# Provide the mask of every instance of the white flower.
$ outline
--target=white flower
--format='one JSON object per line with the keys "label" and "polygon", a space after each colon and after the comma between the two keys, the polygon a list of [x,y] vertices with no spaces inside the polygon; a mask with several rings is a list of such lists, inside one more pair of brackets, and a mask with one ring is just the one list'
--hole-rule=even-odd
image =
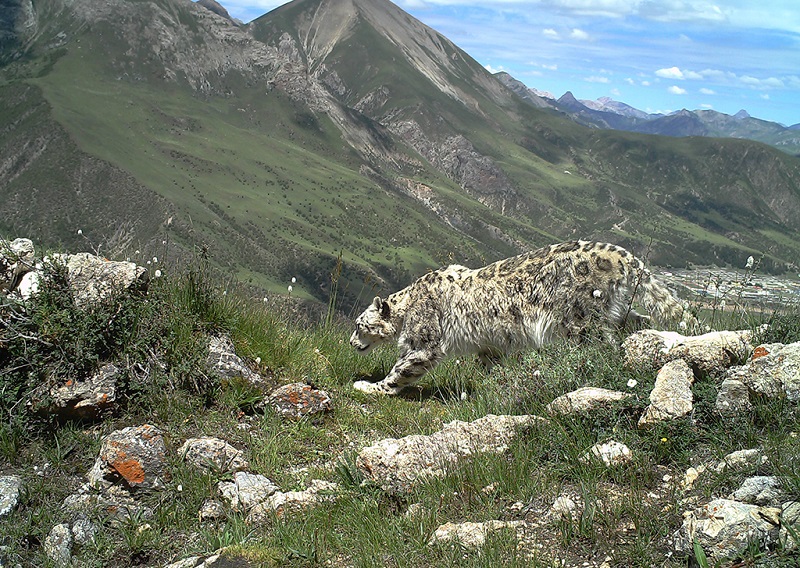
{"label": "white flower", "polygon": [[639,382],[634,379],[629,379],[627,382],[627,387],[630,388],[634,388],[638,383]]}
{"label": "white flower", "polygon": [[265,296],[263,299],[263,302],[266,303],[270,300],[267,299],[269,298]]}
{"label": "white flower", "polygon": [[136,249],[138,250],[135,250],[135,254],[138,255],[140,254],[140,250]]}
{"label": "white flower", "polygon": [[721,308],[725,308],[726,304],[726,302],[725,300],[721,300],[719,304],[720,309]]}
{"label": "white flower", "polygon": [[749,256],[747,259],[745,268],[748,269],[752,268],[754,264],[754,258],[753,256]]}
{"label": "white flower", "polygon": [[598,289],[595,289],[593,292],[593,297],[596,298],[601,298],[602,296],[602,291]]}
{"label": "white flower", "polygon": [[82,235],[83,233],[81,229],[78,229],[77,232],[78,235]]}
{"label": "white flower", "polygon": [[288,293],[291,294],[293,290],[293,288],[290,284],[288,287]]}
{"label": "white flower", "polygon": [[177,487],[177,491],[180,492],[184,491],[183,490],[183,488],[181,484],[180,483]]}
{"label": "white flower", "polygon": [[685,330],[687,328],[687,324],[686,321],[681,321],[678,325],[678,326],[681,330]]}
{"label": "white flower", "polygon": [[155,255],[152,260],[154,264],[158,262],[158,259]]}
{"label": "white flower", "polygon": [[148,265],[152,264],[151,263],[151,261],[149,260],[145,263]]}
{"label": "white flower", "polygon": [[466,392],[462,392],[460,396],[461,401],[465,401],[466,400],[468,395],[467,394]]}
{"label": "white flower", "polygon": [[223,290],[222,295],[225,296],[227,295],[227,290]]}
{"label": "white flower", "polygon": [[296,277],[292,277],[291,280],[291,281],[293,284],[296,283]]}
{"label": "white flower", "polygon": [[167,241],[166,240],[162,240],[162,245],[166,245],[167,243]]}
{"label": "white flower", "polygon": [[160,278],[162,275],[162,274],[161,270],[157,269],[154,273],[154,277],[156,278]]}
{"label": "white flower", "polygon": [[262,360],[260,356],[255,358],[255,361],[257,365],[260,365]]}

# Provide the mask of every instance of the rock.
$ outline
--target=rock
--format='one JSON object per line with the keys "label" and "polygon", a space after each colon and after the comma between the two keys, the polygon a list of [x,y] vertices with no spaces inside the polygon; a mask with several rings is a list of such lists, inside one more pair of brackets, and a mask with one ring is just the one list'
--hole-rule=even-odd
{"label": "rock", "polygon": [[698,336],[686,336],[673,332],[648,329],[639,331],[629,336],[622,344],[625,354],[625,365],[635,369],[655,371],[671,361],[683,358],[696,372],[716,376],[720,375],[731,366],[745,361],[753,351],[751,330],[712,332]]}
{"label": "rock", "polygon": [[563,415],[575,413],[587,412],[599,406],[607,405],[614,402],[630,397],[630,393],[616,391],[595,387],[584,387],[561,396],[557,398],[546,406],[548,413],[556,415]]}
{"label": "rock", "polygon": [[757,543],[762,550],[768,545],[778,541],[781,509],[751,505],[725,499],[716,499],[694,511],[686,513],[682,527],[675,534],[675,550],[682,555],[693,555],[693,541],[697,540],[709,558],[720,559],[734,557],[752,542]]}
{"label": "rock", "polygon": [[103,489],[120,482],[129,490],[161,488],[169,477],[165,460],[166,450],[161,431],[153,426],[145,424],[137,427],[130,427],[112,432],[103,441],[99,454],[92,469],[88,474],[90,485],[97,489]]}
{"label": "rock", "polygon": [[318,390],[307,384],[301,383],[292,383],[278,388],[269,395],[268,402],[277,413],[283,416],[296,419],[323,413],[329,411],[332,406],[331,397],[324,391]]}
{"label": "rock", "polygon": [[87,483],[78,492],[65,498],[62,507],[66,512],[78,516],[98,515],[102,518],[112,523],[123,522],[135,517],[140,518],[152,518],[154,512],[149,508],[135,501],[127,490],[116,486],[111,487],[101,492],[97,492]]}
{"label": "rock", "polygon": [[745,479],[741,487],[732,494],[731,498],[741,502],[764,506],[780,506],[783,500],[786,496],[786,492],[782,489],[780,479],[774,476],[755,476]]}
{"label": "rock", "polygon": [[725,456],[714,468],[717,473],[721,473],[730,469],[739,470],[750,468],[754,469],[761,465],[766,464],[768,459],[761,449],[747,449],[733,452]]}
{"label": "rock", "polygon": [[70,566],[72,552],[71,554],[72,544],[72,534],[69,525],[65,524],[58,524],[51,529],[46,538],[44,544],[44,551],[46,555],[53,563],[57,568]]}
{"label": "rock", "polygon": [[759,345],[753,353],[753,357],[745,365],[729,370],[726,375],[726,379],[738,380],[745,384],[751,391],[771,397],[785,397],[790,401],[795,402],[800,401],[800,341],[788,345],[778,344],[769,344]]}
{"label": "rock", "polygon": [[720,386],[715,403],[715,410],[720,414],[724,416],[731,416],[750,411],[754,408],[749,399],[749,389],[743,381],[731,378],[725,378]]}
{"label": "rock", "polygon": [[453,421],[431,435],[412,435],[397,439],[391,438],[382,440],[361,450],[355,463],[368,480],[378,485],[385,491],[398,494],[407,493],[419,479],[444,476],[461,462],[477,454],[486,453],[503,453],[521,428],[528,427],[544,419],[531,415],[514,416],[504,415],[489,415],[471,422]]}
{"label": "rock", "polygon": [[651,403],[645,410],[638,423],[639,428],[649,427],[659,422],[676,419],[686,415],[692,411],[693,394],[692,396],[691,386],[694,381],[694,374],[688,364],[682,359],[676,359],[665,364],[659,372],[656,378],[655,385],[649,397]]}
{"label": "rock", "polygon": [[490,520],[490,521],[479,523],[470,522],[458,523],[447,523],[438,527],[428,543],[429,546],[444,543],[455,543],[473,551],[482,548],[488,535],[495,532],[508,529],[515,529],[523,525],[523,521],[508,521]]}
{"label": "rock", "polygon": [[299,512],[326,502],[335,501],[339,486],[335,483],[319,480],[312,480],[309,488],[303,491],[276,492],[262,502],[256,505],[251,509],[247,519],[248,523],[261,522],[275,516],[281,517],[285,515]]}
{"label": "rock", "polygon": [[619,465],[623,465],[631,461],[632,457],[630,449],[624,444],[610,439],[608,442],[596,444],[579,458],[582,463],[590,463],[596,459],[600,459],[606,467],[610,467]]}
{"label": "rock", "polygon": [[200,521],[217,520],[225,518],[226,515],[224,505],[219,501],[212,499],[207,499],[201,506],[198,512],[198,517]]}
{"label": "rock", "polygon": [[559,519],[569,520],[577,518],[578,505],[570,497],[562,495],[556,498],[551,508],[550,513],[554,516]]}
{"label": "rock", "polygon": [[226,336],[211,336],[208,341],[208,354],[206,362],[206,366],[209,372],[223,379],[241,379],[263,391],[269,386],[268,381],[249,368],[245,362],[236,354],[232,341]]}
{"label": "rock", "polygon": [[232,509],[236,511],[247,511],[267,500],[269,497],[277,492],[278,488],[272,481],[262,475],[243,472],[235,472],[233,482],[219,482],[218,487],[221,495],[229,504]]}
{"label": "rock", "polygon": [[30,272],[34,267],[34,245],[30,239],[22,238],[18,238],[10,242],[0,239],[0,292],[10,292],[16,289],[24,275]]}
{"label": "rock", "polygon": [[149,274],[146,269],[131,262],[122,262],[112,261],[87,253],[79,253],[71,255],[56,255],[56,259],[65,262],[68,273],[69,284],[76,306],[84,308],[103,301],[125,290],[141,290],[146,289],[149,279]]}
{"label": "rock", "polygon": [[72,522],[71,532],[74,543],[80,546],[93,542],[98,531],[97,527],[89,519],[85,514],[79,514],[76,519]]}
{"label": "rock", "polygon": [[243,471],[249,468],[249,463],[243,456],[243,452],[222,439],[210,437],[188,438],[179,450],[179,454],[184,460],[198,468],[211,469],[219,473]]}
{"label": "rock", "polygon": [[50,389],[50,403],[47,407],[39,409],[40,413],[54,414],[64,420],[74,419],[85,420],[94,420],[100,418],[103,414],[113,411],[116,407],[117,381],[121,373],[115,365],[109,363],[101,367],[97,373],[85,380],[75,381],[71,380],[59,386]]}
{"label": "rock", "polygon": [[785,550],[795,550],[800,547],[800,502],[793,501],[782,504],[780,540],[784,545]]}
{"label": "rock", "polygon": [[22,478],[15,475],[0,476],[0,518],[7,515],[16,507],[22,491]]}

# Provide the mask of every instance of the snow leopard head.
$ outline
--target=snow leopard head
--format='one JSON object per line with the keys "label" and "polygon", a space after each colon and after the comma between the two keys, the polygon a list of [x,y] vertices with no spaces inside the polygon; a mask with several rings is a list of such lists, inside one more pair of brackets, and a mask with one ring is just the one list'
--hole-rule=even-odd
{"label": "snow leopard head", "polygon": [[391,305],[379,297],[375,297],[372,303],[356,320],[356,328],[350,339],[350,343],[359,353],[366,354],[374,347],[392,340],[395,336],[397,331],[390,318],[391,314]]}

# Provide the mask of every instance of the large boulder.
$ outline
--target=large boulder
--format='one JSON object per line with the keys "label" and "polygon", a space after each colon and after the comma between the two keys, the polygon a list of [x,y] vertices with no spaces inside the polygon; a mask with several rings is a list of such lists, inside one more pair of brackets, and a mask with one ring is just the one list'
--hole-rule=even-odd
{"label": "large boulder", "polygon": [[762,549],[778,541],[779,533],[781,509],[748,504],[726,499],[716,499],[685,515],[683,525],[675,535],[675,550],[682,555],[692,555],[694,540],[698,542],[708,556],[714,559],[722,559],[734,557],[752,543],[756,543]]}
{"label": "large boulder", "polygon": [[544,419],[533,415],[489,415],[472,422],[453,421],[431,435],[411,435],[399,439],[387,438],[363,449],[358,455],[356,465],[364,474],[367,479],[378,485],[385,491],[398,494],[408,493],[417,481],[427,477],[440,477],[445,475],[460,463],[477,454],[486,453],[503,453],[521,428],[529,427]]}
{"label": "large boulder", "polygon": [[558,397],[546,406],[547,412],[553,415],[566,415],[576,413],[583,413],[588,412],[598,407],[606,406],[619,401],[631,397],[630,393],[615,391],[598,387],[584,387]]}
{"label": "large boulder", "polygon": [[800,401],[800,341],[785,345],[780,343],[759,345],[754,351],[752,357],[746,364],[729,370],[726,375],[726,380],[736,380],[747,386],[750,391],[770,397],[784,397],[790,401],[795,402]]}
{"label": "large boulder", "polygon": [[61,255],[57,257],[66,264],[70,288],[77,306],[84,307],[100,302],[123,290],[144,289],[149,281],[149,273],[147,269],[131,262],[112,261],[87,253],[80,253],[71,255]]}
{"label": "large boulder", "polygon": [[705,375],[720,376],[731,366],[745,362],[753,351],[752,338],[753,332],[749,330],[735,331],[716,331],[697,336],[684,336],[675,332],[648,329],[639,331],[629,336],[622,344],[625,354],[625,362],[630,368],[654,371],[659,369],[669,362],[678,359],[683,359],[698,373]]}

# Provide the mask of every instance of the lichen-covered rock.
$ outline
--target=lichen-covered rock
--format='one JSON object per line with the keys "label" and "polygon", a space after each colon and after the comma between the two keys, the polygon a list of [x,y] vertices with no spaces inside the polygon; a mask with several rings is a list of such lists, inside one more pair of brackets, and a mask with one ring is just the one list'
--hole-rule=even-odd
{"label": "lichen-covered rock", "polygon": [[795,402],[800,401],[800,341],[788,345],[780,344],[768,344],[760,345],[754,350],[752,358],[744,365],[729,370],[726,375],[726,379],[738,380],[745,384],[751,391],[771,397],[785,397],[790,401]]}
{"label": "lichen-covered rock", "polygon": [[786,550],[795,550],[800,548],[800,518],[800,502],[796,501],[790,501],[782,504],[780,539]]}
{"label": "lichen-covered rock", "polygon": [[68,524],[58,524],[52,528],[45,539],[44,546],[44,552],[57,568],[64,568],[70,565],[72,554],[72,547],[73,543],[71,530]]}
{"label": "lichen-covered rock", "polygon": [[461,462],[477,454],[503,452],[521,428],[528,427],[545,419],[531,415],[512,416],[506,415],[490,415],[471,422],[453,421],[431,435],[412,435],[397,439],[391,438],[382,440],[362,450],[357,457],[356,465],[364,474],[366,478],[389,493],[407,493],[420,478],[444,476]]}
{"label": "lichen-covered rock", "polygon": [[639,331],[629,336],[623,343],[626,365],[635,369],[654,371],[664,366],[667,362],[683,358],[696,372],[716,376],[723,374],[728,367],[745,362],[752,352],[754,347],[751,342],[753,333],[749,330],[735,331],[716,331],[697,336],[685,336],[675,332],[648,329]]}
{"label": "lichen-covered rock", "polygon": [[271,386],[270,382],[250,368],[241,357],[236,354],[233,343],[228,336],[211,336],[208,340],[208,354],[206,362],[206,367],[210,373],[224,379],[240,379],[263,391]]}
{"label": "lichen-covered rock", "polygon": [[729,377],[724,379],[718,391],[715,403],[715,410],[720,414],[724,416],[732,416],[752,410],[753,406],[749,397],[749,389],[743,381]]}
{"label": "lichen-covered rock", "polygon": [[251,509],[246,521],[251,523],[260,522],[274,516],[280,517],[300,512],[307,509],[336,499],[339,487],[336,483],[320,480],[312,480],[310,486],[304,491],[275,492],[264,501],[256,505]]}
{"label": "lichen-covered rock", "polygon": [[186,461],[198,468],[211,469],[219,473],[244,471],[249,468],[249,463],[244,457],[242,452],[224,440],[212,437],[188,438],[177,452]]}
{"label": "lichen-covered rock", "polygon": [[115,431],[105,437],[94,465],[88,475],[90,484],[97,489],[103,489],[122,482],[128,490],[161,488],[169,477],[166,467],[166,449],[161,431],[154,426],[145,424],[137,427],[130,427]]}
{"label": "lichen-covered rock", "polygon": [[102,301],[121,291],[136,289],[145,289],[149,281],[149,272],[144,268],[132,262],[111,261],[88,253],[80,253],[58,257],[65,262],[67,268],[69,284],[77,307],[85,307]]}
{"label": "lichen-covered rock", "polygon": [[218,487],[220,493],[233,510],[245,512],[262,503],[278,491],[278,486],[264,476],[245,472],[236,472],[232,482],[219,482]]}
{"label": "lichen-covered rock", "polygon": [[688,364],[682,359],[676,359],[665,364],[658,373],[654,387],[649,397],[650,403],[640,418],[638,426],[642,428],[648,427],[660,422],[677,419],[690,413],[693,407],[693,397],[691,387],[694,381],[694,374]]}
{"label": "lichen-covered rock", "polygon": [[22,478],[15,475],[10,475],[6,476],[0,476],[0,518],[9,514],[17,505],[22,489]]}
{"label": "lichen-covered rock", "polygon": [[63,510],[72,515],[98,516],[112,524],[125,522],[133,518],[152,518],[154,512],[150,508],[136,501],[126,489],[116,486],[112,486],[102,491],[97,491],[87,483],[83,486],[77,492],[66,497],[62,505]]}
{"label": "lichen-covered rock", "polygon": [[316,389],[305,383],[293,383],[279,387],[268,396],[268,402],[277,413],[283,416],[296,419],[325,413],[332,408],[332,402],[330,396],[325,391]]}
{"label": "lichen-covered rock", "polygon": [[745,479],[741,486],[731,496],[731,498],[741,502],[764,506],[780,506],[786,496],[786,492],[782,487],[780,479],[775,476],[755,476]]}
{"label": "lichen-covered rock", "polygon": [[599,407],[631,397],[630,393],[621,392],[597,387],[584,387],[560,396],[546,406],[548,413],[555,415],[562,415],[587,412]]}
{"label": "lichen-covered rock", "polygon": [[727,454],[720,462],[715,465],[714,469],[718,474],[729,470],[743,470],[747,468],[755,469],[762,465],[768,463],[768,458],[760,448],[747,449],[740,450]]}
{"label": "lichen-covered rock", "polygon": [[717,499],[685,515],[683,525],[675,534],[675,551],[682,555],[692,555],[693,543],[696,539],[708,557],[718,559],[734,557],[751,543],[756,543],[762,548],[777,541],[779,533],[781,509],[747,504],[727,499]]}
{"label": "lichen-covered rock", "polygon": [[438,527],[431,538],[428,543],[429,546],[446,543],[456,543],[470,550],[477,550],[483,547],[489,534],[503,530],[514,529],[523,525],[523,521],[507,521],[492,520],[484,522],[478,523],[473,522],[455,523],[447,523]]}
{"label": "lichen-covered rock", "polygon": [[54,414],[65,420],[69,419],[94,420],[115,409],[117,402],[117,382],[121,372],[118,367],[110,363],[104,365],[93,375],[83,380],[71,380],[50,389],[50,403],[44,408],[39,409],[40,413]]}

